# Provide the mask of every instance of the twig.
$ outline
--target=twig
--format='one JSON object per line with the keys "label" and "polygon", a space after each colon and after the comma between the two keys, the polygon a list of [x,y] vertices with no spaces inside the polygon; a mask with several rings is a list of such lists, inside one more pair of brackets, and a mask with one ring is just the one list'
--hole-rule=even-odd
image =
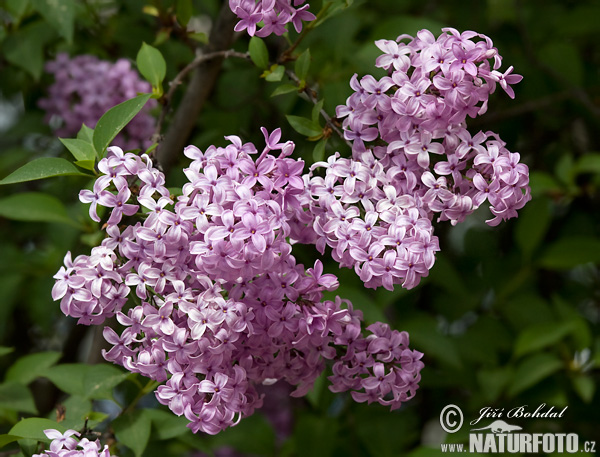
{"label": "twig", "polygon": [[[340,137],[350,148],[352,151],[352,143],[347,140],[344,136],[343,131],[339,127],[336,121],[321,107],[320,112],[321,116],[325,119],[327,125],[340,136]],[[315,95],[314,91],[305,85],[302,91],[306,96],[310,102],[312,102],[315,106],[319,101]],[[291,70],[286,70],[286,75],[300,87],[301,87],[301,82],[297,75]]]}
{"label": "twig", "polygon": [[218,51],[206,54],[199,55],[180,72],[169,84],[169,89],[162,99],[163,106],[152,138],[152,142],[160,142],[161,131],[167,114],[170,108],[173,96],[179,85],[181,85],[185,77],[193,70],[202,64],[216,58],[221,58],[225,59],[231,57],[236,57],[245,59],[249,59],[250,57],[248,53],[241,53],[234,50],[228,50],[224,51]]}
{"label": "twig", "polygon": [[[182,152],[195,125],[198,116],[211,93],[221,69],[223,56],[216,56],[209,60],[205,60],[197,65],[185,94],[175,114],[163,141],[158,146],[155,152],[158,163],[166,173],[170,169]],[[227,1],[224,1],[218,16],[212,28],[209,38],[209,43],[205,50],[205,56],[218,52],[223,52],[229,49],[233,40],[235,22],[237,18],[232,12]]]}
{"label": "twig", "polygon": [[317,26],[319,22],[326,13],[332,4],[331,2],[327,2],[322,8],[317,15],[315,20],[305,25],[302,31],[293,44],[281,54],[278,60],[278,63],[284,63],[289,60],[294,60],[290,57],[292,53],[303,40],[309,32]]}
{"label": "twig", "polygon": [[150,379],[147,383],[138,393],[131,403],[124,408],[119,415],[120,416],[128,413],[133,411],[140,400],[151,392],[155,390],[160,384],[159,382],[154,380]]}

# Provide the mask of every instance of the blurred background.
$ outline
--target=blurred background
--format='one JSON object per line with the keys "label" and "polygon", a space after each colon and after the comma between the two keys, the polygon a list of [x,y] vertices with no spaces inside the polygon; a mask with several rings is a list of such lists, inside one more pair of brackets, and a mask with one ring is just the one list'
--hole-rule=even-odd
{"label": "blurred background", "polygon": [[[450,402],[462,408],[466,422],[477,418],[482,407],[510,409],[524,405],[533,410],[542,403],[559,411],[568,406],[563,418],[515,419],[507,422],[521,426],[528,433],[577,433],[581,440],[600,440],[600,395],[596,387],[600,378],[600,172],[600,49],[598,42],[600,3],[593,0],[483,0],[476,2],[420,0],[356,0],[306,35],[297,50],[310,49],[312,60],[307,79],[331,116],[352,92],[348,84],[352,74],[383,76],[373,63],[380,52],[372,42],[427,28],[437,36],[445,26],[489,35],[503,57],[503,70],[512,65],[525,79],[515,87],[515,101],[499,90],[490,99],[488,113],[468,123],[470,132],[494,130],[529,167],[533,199],[516,218],[491,229],[484,222],[490,215],[485,207],[457,226],[436,225],[441,249],[429,277],[412,291],[365,290],[353,272],[327,263],[326,268],[341,279],[338,293],[363,311],[367,322],[382,321],[410,333],[411,347],[425,353],[420,388],[415,398],[393,413],[378,405],[357,404],[347,395],[331,394],[323,378],[305,399],[290,399],[284,386],[269,392],[265,410],[214,438],[186,434],[183,423],[160,409],[150,393],[137,406],[157,410],[145,434],[122,440],[119,455],[170,456],[193,455],[370,456],[441,456],[440,443],[467,442],[468,427],[449,435],[440,428],[439,413]],[[85,177],[71,176],[0,186],[0,433],[7,433],[20,417],[39,416],[55,419],[64,405],[70,425],[80,425],[86,411],[98,411],[90,423],[104,431],[119,412],[119,400],[134,398],[140,392],[140,379],[125,375],[100,396],[81,399],[59,377],[61,364],[101,364],[99,329],[76,326],[74,320],[64,317],[49,294],[65,253],[87,254],[102,236],[77,197],[80,189],[92,185]],[[87,53],[112,62],[124,56],[134,64],[142,40],[157,47],[167,59],[167,82],[194,58],[193,47],[205,40],[221,5],[219,1],[82,0],[57,2],[74,6],[61,16],[32,0],[4,0],[0,5],[0,179],[36,157],[70,157],[54,134],[38,104],[54,80],[43,67],[61,51],[73,56]],[[309,117],[313,104],[292,93],[271,97],[277,85],[260,77],[262,72],[246,60],[225,60],[222,71],[188,141],[203,150],[210,144],[224,145],[223,136],[235,134],[247,141],[263,142],[259,127],[283,129],[283,138],[296,141],[296,153],[311,163],[316,145],[294,131],[285,120],[285,113]],[[43,193],[48,196],[46,212],[19,211],[19,194]],[[182,155],[168,173],[168,186],[181,186],[186,159]],[[270,37],[265,40],[272,58],[288,46],[284,38]],[[348,147],[333,135],[326,145],[325,155],[338,151],[349,156]],[[300,262],[312,264],[317,253],[309,248],[294,252]],[[246,33],[235,36],[234,48],[244,53],[249,47]],[[177,14],[189,20],[186,32],[171,19]],[[310,11],[318,12],[323,2],[313,0]],[[185,86],[175,94],[175,107],[185,92]]]}

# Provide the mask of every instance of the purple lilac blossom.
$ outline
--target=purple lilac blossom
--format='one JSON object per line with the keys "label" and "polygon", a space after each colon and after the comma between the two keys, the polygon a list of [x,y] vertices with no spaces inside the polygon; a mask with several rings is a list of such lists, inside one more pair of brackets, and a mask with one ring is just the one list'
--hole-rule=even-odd
{"label": "purple lilac blossom", "polygon": [[328,161],[314,164],[304,179],[312,199],[308,207],[314,218],[313,227],[318,237],[316,244],[322,254],[329,245],[333,258],[343,266],[353,268],[367,287],[393,289],[395,283],[409,289],[415,287],[433,266],[440,245],[431,222],[449,221],[454,226],[487,201],[493,216],[487,223],[494,226],[511,217],[530,200],[529,174],[527,165],[520,163],[520,155],[509,151],[496,133],[489,131],[471,135],[467,129],[467,119],[486,113],[489,94],[494,93],[497,83],[513,99],[515,94],[511,86],[523,78],[512,73],[513,67],[502,73],[498,70],[503,60],[487,36],[469,31],[462,33],[447,27],[437,39],[429,30],[421,30],[415,38],[402,34],[396,41],[380,40],[374,43],[385,53],[376,59],[376,65],[389,73],[378,81],[369,74],[360,79],[355,74],[350,83],[353,93],[344,105],[337,107],[337,117],[343,120],[344,135],[353,145],[351,158],[332,156]]}
{"label": "purple lilac blossom", "polygon": [[[225,137],[231,143],[224,148],[211,146],[203,152],[191,145],[183,153],[193,161],[184,172],[188,179],[177,199],[172,198],[164,185],[164,178],[146,155],[138,156],[111,146],[97,168],[102,173],[96,182],[92,199],[88,190],[80,192],[82,202],[91,202],[90,217],[99,221],[98,205],[108,208],[104,225],[108,236],[88,254],[72,259],[69,252],[57,275],[52,294],[64,313],[77,319],[80,324],[97,325],[113,315],[123,327],[119,332],[105,327],[103,336],[113,347],[103,353],[105,359],[162,383],[155,392],[158,401],[189,420],[189,429],[214,434],[237,423],[262,405],[264,396],[256,388],[282,381],[296,387],[291,396],[305,396],[330,360],[334,367],[330,389],[336,392],[349,391],[356,401],[375,401],[395,409],[415,394],[423,365],[420,352],[408,349],[408,333],[389,329],[385,324],[370,325],[363,334],[362,315],[347,299],[323,300],[323,292],[336,290],[339,281],[333,274],[324,274],[320,260],[307,269],[292,256],[292,242],[316,240],[311,213],[306,210],[311,201],[302,178],[304,162],[291,158],[295,144],[281,141],[281,130],[270,133],[263,129],[266,145],[261,152],[236,136]],[[125,226],[123,216],[133,216],[135,211],[142,221]],[[134,195],[125,182],[139,189]]]}
{"label": "purple lilac blossom", "polygon": [[[55,60],[46,63],[46,71],[54,75],[55,81],[49,88],[48,97],[39,100],[39,106],[46,111],[46,122],[50,122],[50,118],[57,117],[62,121],[60,127],[56,129],[55,134],[60,137],[70,137],[75,135],[84,124],[93,129],[102,115],[110,108],[135,96],[139,93],[148,93],[152,90],[149,83],[142,80],[126,59],[120,59],[114,63],[102,60],[90,55],[82,55],[71,58],[65,53],[59,53]],[[155,122],[149,112],[157,101],[151,100],[144,107],[115,139],[114,144],[126,149],[146,148],[150,146]]]}
{"label": "purple lilac blossom", "polygon": [[76,440],[73,436],[79,437],[80,433],[74,430],[67,430],[64,434],[55,429],[47,429],[43,432],[48,438],[52,440],[50,446],[50,450],[44,453],[39,454],[35,454],[31,457],[117,457],[110,454],[107,444],[103,448],[99,441],[90,441],[86,438]]}
{"label": "purple lilac blossom", "polygon": [[237,33],[244,30],[251,36],[265,37],[272,34],[282,35],[287,31],[286,24],[291,22],[297,32],[300,33],[302,29],[302,21],[314,21],[317,17],[307,10],[311,6],[305,3],[306,0],[293,0],[229,0],[230,9],[237,15],[240,20],[236,25],[234,29]]}

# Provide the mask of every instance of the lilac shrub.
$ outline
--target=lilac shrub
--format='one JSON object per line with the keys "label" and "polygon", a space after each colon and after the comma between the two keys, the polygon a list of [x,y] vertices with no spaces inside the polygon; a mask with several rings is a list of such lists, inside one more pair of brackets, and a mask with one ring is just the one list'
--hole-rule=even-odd
{"label": "lilac shrub", "polygon": [[[487,223],[493,226],[515,216],[530,198],[528,167],[520,162],[520,155],[509,151],[495,132],[479,132],[473,135],[467,129],[467,117],[473,118],[486,112],[489,97],[499,84],[512,99],[515,94],[510,86],[523,78],[512,73],[512,66],[502,74],[499,70],[502,59],[491,40],[484,35],[469,31],[462,33],[447,27],[437,39],[429,30],[421,30],[415,38],[401,34],[396,41],[380,40],[375,43],[384,53],[376,59],[376,66],[388,71],[379,81],[371,75],[352,78],[350,85],[355,92],[337,110],[337,117],[343,120],[344,136],[352,145],[352,158],[333,156],[327,161],[314,164],[306,182],[312,197],[309,209],[314,216],[314,229],[318,236],[317,246],[322,253],[327,245],[332,248],[332,256],[342,266],[353,267],[367,287],[392,289],[395,283],[408,289],[415,287],[433,266],[440,243],[434,233],[432,222],[449,221],[454,226],[487,201],[493,216]],[[322,168],[325,176],[312,175]]]}
{"label": "lilac shrub", "polygon": [[[152,89],[149,83],[141,79],[128,60],[120,59],[114,63],[102,60],[90,55],[80,55],[71,59],[66,53],[59,53],[54,61],[49,61],[46,65],[46,71],[54,75],[55,81],[49,88],[48,97],[39,100],[39,106],[46,111],[46,122],[50,122],[53,117],[58,118],[60,125],[54,132],[59,137],[73,137],[84,124],[93,129],[102,115],[113,106],[135,97],[139,93],[150,93]],[[113,141],[125,150],[150,147],[155,121],[148,111],[157,103],[152,99]]]}
{"label": "lilac shrub", "polygon": [[240,20],[236,25],[234,29],[237,33],[244,30],[251,36],[265,37],[272,34],[278,35],[282,35],[287,31],[286,24],[291,22],[298,33],[302,30],[302,21],[314,21],[317,17],[308,10],[310,4],[304,4],[306,0],[272,0],[229,0],[229,4],[232,11],[237,15]]}
{"label": "lilac shrub", "polygon": [[[112,146],[97,168],[104,174],[97,179],[93,190],[82,190],[80,200],[90,203],[90,215],[95,221],[105,220],[107,237],[87,255],[65,258],[65,265],[57,274],[52,298],[61,300],[61,310],[84,324],[99,324],[114,315],[125,330],[104,329],[104,337],[113,347],[103,353],[106,359],[162,383],[156,391],[157,400],[190,421],[190,429],[213,434],[233,425],[262,405],[263,396],[258,394],[255,386],[284,381],[296,387],[292,396],[305,396],[325,367],[325,361],[334,362],[331,391],[349,391],[356,401],[378,402],[396,409],[415,394],[423,365],[420,352],[410,350],[407,332],[399,332],[382,323],[370,325],[363,334],[361,311],[355,310],[347,299],[323,300],[323,292],[335,290],[339,283],[333,274],[325,274],[319,259],[309,269],[298,263],[292,253],[292,242],[313,240],[311,212],[305,211],[310,201],[302,176],[304,162],[290,158],[295,143],[280,141],[280,129],[270,134],[263,128],[266,144],[262,151],[232,135],[226,138],[231,143],[224,148],[211,146],[203,152],[191,145],[183,153],[193,161],[185,171],[188,180],[178,198],[173,199],[164,185],[164,176],[154,167],[147,155],[137,156]],[[103,207],[109,209],[103,220],[97,210]],[[134,214],[144,221],[128,223]]]}
{"label": "lilac shrub", "polygon": [[[488,36],[446,28],[438,39],[424,29],[414,38],[402,34],[396,41],[381,40],[375,43],[384,52],[375,63],[388,74],[378,80],[371,76],[353,77],[350,84],[355,92],[336,112],[353,152],[350,158],[333,155],[304,172],[304,161],[292,158],[294,142],[281,140],[281,131],[263,132],[266,146],[261,150],[235,136],[227,136],[228,146],[200,149],[189,145],[183,152],[191,161],[181,195],[173,197],[165,186],[165,178],[146,154],[135,155],[113,145],[97,166],[100,173],[91,190],[81,190],[80,201],[90,204],[89,217],[102,224],[107,237],[87,255],[66,256],[51,294],[64,313],[87,325],[98,325],[114,315],[122,329],[104,328],[104,337],[113,347],[103,353],[106,359],[159,382],[155,397],[179,416],[185,415],[192,430],[216,434],[261,407],[264,395],[256,388],[284,381],[294,387],[293,396],[305,396],[328,363],[332,369],[330,391],[349,393],[356,402],[379,403],[395,409],[415,395],[423,366],[420,352],[409,349],[409,335],[378,322],[363,328],[362,313],[343,297],[325,301],[323,294],[339,287],[336,276],[324,273],[320,259],[308,268],[296,262],[292,246],[298,243],[314,244],[322,254],[328,246],[340,266],[353,267],[366,287],[415,287],[433,266],[440,242],[434,234],[434,223],[448,221],[455,225],[487,201],[494,217],[486,222],[493,226],[513,216],[530,198],[528,169],[494,132],[469,133],[466,120],[484,113],[497,84],[514,98],[511,86],[522,78],[509,70],[500,73],[501,58]],[[256,32],[259,12],[289,6],[289,2],[231,0],[230,5],[243,20],[237,27],[258,35],[271,24]],[[277,21],[286,22],[294,13],[278,11]]]}

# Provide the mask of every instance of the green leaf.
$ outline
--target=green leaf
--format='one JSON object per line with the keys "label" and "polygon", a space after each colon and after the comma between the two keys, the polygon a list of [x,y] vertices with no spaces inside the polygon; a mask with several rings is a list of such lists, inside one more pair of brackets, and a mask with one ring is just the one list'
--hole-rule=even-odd
{"label": "green leaf", "polygon": [[92,143],[85,140],[77,139],[68,139],[58,138],[62,143],[69,151],[77,161],[91,161],[95,160],[96,156],[96,152]]}
{"label": "green leaf", "polygon": [[24,356],[17,360],[8,370],[6,374],[5,380],[17,382],[26,385],[28,384],[38,377],[42,375],[59,360],[62,354],[60,352],[50,351],[48,352],[40,352]]}
{"label": "green leaf", "polygon": [[32,456],[36,451],[38,447],[38,444],[37,440],[33,439],[29,439],[25,438],[27,439],[22,439],[18,440],[18,444],[21,450],[21,453],[25,456]]}
{"label": "green leaf", "polygon": [[122,382],[129,375],[113,365],[105,364],[91,365],[79,364],[63,364],[52,367],[42,374],[63,391],[72,395],[80,395],[84,400],[93,399],[112,399],[112,392],[113,388]]}
{"label": "green leaf", "polygon": [[558,181],[551,175],[547,173],[539,171],[532,171],[530,174],[530,184],[532,191],[532,195],[534,198],[540,195],[547,194],[559,193],[563,193],[563,189]]}
{"label": "green leaf", "polygon": [[526,205],[520,213],[517,222],[515,234],[516,241],[525,258],[529,259],[532,254],[541,243],[550,225],[551,220],[550,203],[546,198],[537,198]]}
{"label": "green leaf", "polygon": [[285,71],[285,67],[280,65],[273,65],[270,70],[265,77],[266,80],[270,82],[277,82],[282,80]]}
{"label": "green leaf", "polygon": [[61,424],[55,421],[43,418],[27,418],[21,420],[13,426],[9,432],[10,435],[18,436],[21,438],[31,439],[44,442],[49,443],[50,441],[43,432],[43,430],[50,429],[55,429],[62,433],[64,433],[67,429]]}
{"label": "green leaf", "polygon": [[24,165],[0,181],[0,185],[31,181],[52,177],[69,175],[93,177],[78,170],[72,163],[65,159],[52,157],[53,158],[38,158]]}
{"label": "green leaf", "polygon": [[31,0],[32,5],[60,35],[66,39],[68,43],[72,43],[73,39],[75,11],[75,0]]}
{"label": "green leaf", "polygon": [[81,128],[79,131],[77,135],[77,139],[82,140],[88,143],[92,144],[93,142],[93,137],[94,129],[93,129],[89,127],[84,124],[82,124]]}
{"label": "green leaf", "polygon": [[322,9],[318,12],[316,21],[310,23],[311,28],[314,28],[320,25],[328,19],[339,13],[344,9],[352,5],[354,0],[338,0],[336,1],[328,1],[323,3]]}
{"label": "green leaf", "polygon": [[176,7],[176,16],[177,20],[182,26],[186,26],[193,15],[194,11],[192,0],[177,0]]}
{"label": "green leaf", "polygon": [[0,434],[0,449],[5,446],[22,438],[18,436],[6,434],[2,434],[1,436]]}
{"label": "green leaf", "polygon": [[303,117],[291,115],[285,115],[288,121],[294,130],[303,135],[310,137],[316,136],[322,134],[322,129],[318,123],[313,122],[313,121]]}
{"label": "green leaf", "polygon": [[18,25],[26,12],[30,2],[30,0],[6,0],[5,6],[7,10],[13,18],[14,22]]}
{"label": "green leaf", "polygon": [[543,380],[563,367],[563,362],[553,354],[542,353],[532,355],[524,359],[518,366],[515,372],[513,380],[509,388],[507,393],[509,397],[513,397],[525,390],[535,385]]}
{"label": "green leaf", "polygon": [[483,394],[486,400],[491,403],[495,403],[505,388],[513,377],[514,373],[511,367],[494,367],[496,368],[482,369],[476,374],[480,385],[479,391]]}
{"label": "green leaf", "polygon": [[574,389],[580,397],[585,403],[590,403],[593,399],[596,387],[594,380],[590,376],[581,376],[577,376],[572,378],[572,382]]}
{"label": "green leaf", "polygon": [[0,199],[0,216],[4,217],[8,219],[31,222],[53,222],[64,223],[79,228],[80,226],[68,216],[67,212],[62,202],[55,197],[43,193],[33,192],[27,193],[19,193]]}
{"label": "green leaf", "polygon": [[316,378],[312,388],[307,393],[304,398],[306,398],[311,405],[315,410],[319,409],[321,402],[320,400],[323,396],[323,392],[324,388],[327,384],[327,371],[325,370]]}
{"label": "green leaf", "polygon": [[298,91],[298,87],[297,86],[292,84],[285,83],[280,85],[275,89],[271,95],[271,97],[288,93]]}
{"label": "green leaf", "polygon": [[401,328],[410,334],[411,348],[415,348],[424,353],[431,360],[435,360],[441,364],[449,365],[450,367],[459,369],[463,366],[454,341],[439,331],[438,324],[433,317],[422,314],[418,316],[404,321]]}
{"label": "green leaf", "polygon": [[0,385],[0,409],[4,408],[14,410],[22,413],[37,414],[37,410],[32,393],[26,386],[15,382],[7,382]]}
{"label": "green leaf", "polygon": [[593,342],[593,336],[589,320],[585,319],[575,305],[570,303],[557,294],[552,295],[552,302],[556,310],[558,320],[568,320],[573,322],[574,328],[570,335],[577,350],[583,350],[592,346]]}
{"label": "green leaf", "polygon": [[95,164],[96,164],[95,160],[78,160],[74,162],[74,164],[81,168],[92,171],[95,171]]}
{"label": "green leaf", "polygon": [[[71,395],[61,402],[62,407],[64,407],[65,414],[64,418],[61,422],[62,425],[69,429],[80,430],[84,427],[86,417],[88,417],[92,411],[92,402],[78,395]],[[53,410],[48,417],[51,418],[55,413]],[[88,421],[88,427],[92,428],[93,424]]]}
{"label": "green leaf", "polygon": [[295,63],[295,72],[300,80],[306,80],[307,74],[308,76],[308,71],[310,66],[311,58],[310,50],[306,49],[297,59]]}
{"label": "green leaf", "polygon": [[14,352],[14,347],[12,347],[0,346],[0,357],[11,353]]}
{"label": "green leaf", "polygon": [[558,322],[545,322],[532,325],[524,329],[517,338],[514,349],[515,356],[519,357],[525,354],[536,351],[543,348],[554,344],[561,340],[567,335],[573,332],[576,327],[576,322],[573,320],[565,320]]}
{"label": "green leaf", "polygon": [[111,142],[116,136],[133,118],[143,107],[150,98],[152,94],[143,94],[121,103],[109,109],[100,119],[96,125],[93,136],[93,144],[99,157],[103,157],[105,149],[109,146]]}
{"label": "green leaf", "polygon": [[314,149],[313,152],[313,158],[314,162],[316,162],[324,160],[325,150],[326,145],[327,141],[327,138],[323,138],[316,144]]}
{"label": "green leaf", "polygon": [[311,113],[311,118],[314,124],[319,124],[319,119],[324,102],[324,99],[320,99],[314,106]]}
{"label": "green leaf", "polygon": [[4,55],[9,62],[29,73],[36,81],[39,80],[42,73],[44,62],[44,46],[55,36],[55,32],[44,21],[38,21],[21,28],[7,37],[3,44],[2,49]]}
{"label": "green leaf", "polygon": [[78,395],[85,398],[86,392],[84,386],[84,381],[87,365],[83,364],[61,364],[50,368],[44,373],[44,377],[48,378],[55,385],[64,392],[73,395]]}
{"label": "green leaf", "polygon": [[198,42],[203,44],[207,44],[208,42],[208,37],[206,33],[200,32],[195,32],[197,33],[192,33],[188,35],[188,37]]}
{"label": "green leaf", "polygon": [[232,447],[243,453],[253,455],[271,456],[276,455],[275,450],[275,434],[271,425],[264,417],[258,414],[244,418],[237,426],[229,428],[212,437],[212,445],[213,449],[224,446]]}
{"label": "green leaf", "polygon": [[194,449],[198,450],[206,454],[211,455],[213,454],[212,446],[210,444],[210,438],[204,434],[194,434],[190,432],[186,433],[178,437],[178,441],[179,441]]}
{"label": "green leaf", "polygon": [[580,236],[582,237],[577,237],[561,238],[552,244],[543,252],[539,262],[539,266],[553,270],[560,270],[569,269],[581,264],[591,262],[596,263],[600,263],[600,239],[593,237]]}
{"label": "green leaf", "polygon": [[113,388],[122,382],[129,375],[115,366],[106,364],[95,365],[87,366],[83,378],[83,387],[85,392],[84,399],[111,399]]}
{"label": "green leaf", "polygon": [[162,440],[168,440],[182,435],[188,432],[189,430],[186,426],[189,422],[184,416],[175,416],[172,412],[159,409],[148,409],[146,414],[150,417],[152,424],[152,435],[153,439]]}
{"label": "green leaf", "polygon": [[266,45],[262,39],[258,37],[254,36],[250,39],[249,46],[249,51],[251,59],[256,66],[262,69],[267,69],[269,66],[269,58],[268,51]]}
{"label": "green leaf", "polygon": [[568,153],[564,153],[559,159],[555,166],[554,172],[557,178],[564,184],[568,186],[573,186],[574,182],[575,175],[574,162],[572,155]]}
{"label": "green leaf", "polygon": [[133,451],[136,457],[141,457],[149,441],[151,429],[151,419],[146,412],[149,410],[137,410],[130,413],[125,414],[112,421],[112,425],[118,442],[122,443]]}
{"label": "green leaf", "polygon": [[162,88],[162,83],[166,75],[166,62],[160,51],[154,47],[143,42],[142,46],[139,51],[136,58],[137,65],[140,72],[148,82],[150,82],[153,88]]}
{"label": "green leaf", "polygon": [[600,154],[596,153],[589,153],[580,157],[578,161],[575,164],[575,171],[578,173],[591,173],[600,174]]}

